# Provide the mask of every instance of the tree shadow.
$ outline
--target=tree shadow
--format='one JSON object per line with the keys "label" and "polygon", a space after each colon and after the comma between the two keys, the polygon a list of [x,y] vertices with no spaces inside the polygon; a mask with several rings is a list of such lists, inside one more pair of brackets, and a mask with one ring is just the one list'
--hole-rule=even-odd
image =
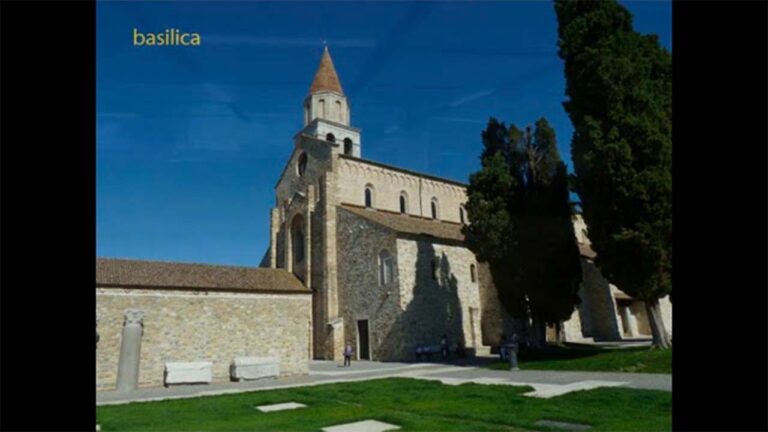
{"label": "tree shadow", "polygon": [[531,350],[520,353],[520,360],[530,362],[556,360],[570,360],[591,357],[616,351],[644,351],[648,348],[638,347],[617,349],[598,347],[588,347],[576,345],[570,345],[566,344],[565,346],[548,345],[544,350]]}
{"label": "tree shadow", "polygon": [[[386,361],[408,361],[417,360],[416,348],[426,346],[438,348],[438,352],[431,355],[431,361],[442,361],[439,348],[443,334],[447,337],[449,348],[459,344],[465,348],[468,337],[471,341],[471,335],[465,336],[463,322],[464,316],[458,293],[458,280],[451,270],[451,261],[445,253],[437,253],[429,241],[417,240],[416,272],[412,289],[413,296],[390,328],[381,345],[383,355],[380,359]],[[408,287],[401,287],[401,292],[408,292]],[[452,350],[450,359],[456,358]]]}

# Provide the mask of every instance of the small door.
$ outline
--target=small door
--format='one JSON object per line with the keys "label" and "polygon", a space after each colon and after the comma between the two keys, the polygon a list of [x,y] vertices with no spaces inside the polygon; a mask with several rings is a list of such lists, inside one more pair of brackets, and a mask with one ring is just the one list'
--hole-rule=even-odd
{"label": "small door", "polygon": [[363,360],[370,360],[369,332],[368,331],[368,320],[357,320],[358,334],[358,359]]}

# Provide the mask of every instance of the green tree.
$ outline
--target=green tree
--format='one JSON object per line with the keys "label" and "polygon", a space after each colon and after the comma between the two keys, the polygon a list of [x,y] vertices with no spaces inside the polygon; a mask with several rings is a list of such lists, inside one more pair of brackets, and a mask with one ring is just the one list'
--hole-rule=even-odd
{"label": "green tree", "polygon": [[671,54],[660,46],[656,35],[642,35],[634,31],[630,13],[615,1],[555,1],[554,5],[558,21],[559,55],[564,60],[567,101],[564,106],[573,124],[572,153],[576,177],[575,188],[581,200],[585,222],[589,225],[592,245],[598,255],[596,263],[604,274],[630,295],[645,301],[652,330],[654,347],[669,347],[671,343],[660,313],[659,299],[672,292],[672,101],[671,87],[672,65]]}
{"label": "green tree", "polygon": [[481,157],[482,169],[471,176],[466,207],[472,223],[464,228],[468,245],[481,260],[488,262],[502,302],[510,313],[526,322],[530,319],[532,323],[529,339],[534,347],[544,347],[546,324],[556,324],[559,331],[561,321],[569,318],[579,300],[576,294],[581,278],[579,256],[572,227],[567,173],[558,153],[554,131],[544,118],[536,122],[534,133],[529,126],[524,132],[513,125],[508,127],[492,118],[481,135],[484,147]]}

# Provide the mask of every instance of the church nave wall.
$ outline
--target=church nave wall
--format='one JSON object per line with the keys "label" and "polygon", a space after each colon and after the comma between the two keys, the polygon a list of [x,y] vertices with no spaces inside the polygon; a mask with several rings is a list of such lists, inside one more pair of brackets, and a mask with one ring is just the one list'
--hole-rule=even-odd
{"label": "church nave wall", "polygon": [[372,208],[400,213],[400,197],[403,192],[406,199],[406,210],[408,214],[426,217],[431,217],[431,202],[434,197],[438,202],[437,209],[439,220],[461,223],[460,208],[466,201],[466,191],[464,187],[423,177],[352,159],[340,157],[337,170],[338,174],[338,202],[360,206],[365,206],[365,190],[368,185],[372,186],[373,192]]}

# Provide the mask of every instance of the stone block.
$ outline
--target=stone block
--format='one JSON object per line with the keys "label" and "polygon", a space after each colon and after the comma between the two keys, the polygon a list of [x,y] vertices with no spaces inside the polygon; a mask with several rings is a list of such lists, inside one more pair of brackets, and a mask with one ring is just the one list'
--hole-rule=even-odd
{"label": "stone block", "polygon": [[164,382],[166,386],[173,384],[189,384],[210,383],[212,380],[212,362],[165,362]]}
{"label": "stone block", "polygon": [[232,379],[237,380],[251,380],[270,377],[278,378],[280,374],[280,368],[279,359],[272,357],[236,357],[230,365],[230,374]]}
{"label": "stone block", "polygon": [[399,426],[375,420],[365,420],[356,422],[343,424],[322,428],[323,432],[381,432],[400,429]]}
{"label": "stone block", "polygon": [[263,405],[255,407],[260,411],[263,412],[269,412],[287,410],[296,409],[306,407],[306,405],[300,403],[292,402],[282,403],[267,405]]}
{"label": "stone block", "polygon": [[539,420],[534,424],[541,426],[543,426],[570,431],[581,431],[588,430],[592,427],[589,425],[557,421],[545,420]]}

